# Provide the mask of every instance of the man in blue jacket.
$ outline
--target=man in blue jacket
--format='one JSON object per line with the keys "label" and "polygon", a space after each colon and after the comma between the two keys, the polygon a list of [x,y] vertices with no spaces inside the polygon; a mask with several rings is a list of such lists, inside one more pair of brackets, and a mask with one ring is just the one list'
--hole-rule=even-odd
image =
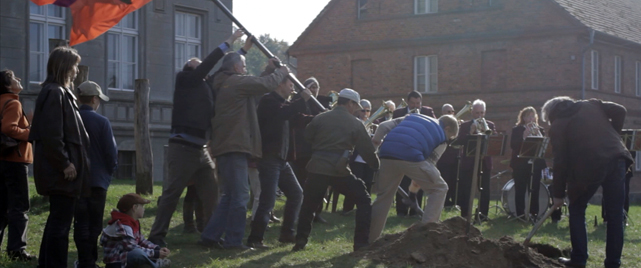
{"label": "man in blue jacket", "polygon": [[411,177],[425,192],[428,198],[427,204],[421,222],[438,222],[444,204],[448,188],[447,184],[436,167],[438,160],[447,147],[447,140],[456,136],[458,132],[458,124],[456,119],[450,115],[443,116],[437,120],[421,114],[411,114],[406,116],[390,120],[380,124],[372,140],[375,145],[381,145],[381,139],[385,138],[379,149],[379,153],[381,161],[380,169],[375,178],[375,183],[372,190],[378,196],[372,205],[372,216],[369,239],[370,243],[374,242],[381,234],[386,222],[388,213],[398,187],[404,176]]}
{"label": "man in blue jacket", "polygon": [[98,256],[97,247],[97,240],[102,231],[103,215],[108,188],[117,165],[117,149],[110,122],[107,118],[96,112],[102,100],[107,102],[110,98],[103,94],[99,85],[91,81],[81,83],[77,90],[78,99],[80,103],[80,115],[83,121],[90,140],[90,145],[88,152],[90,163],[90,175],[89,184],[91,196],[87,197],[81,197],[77,202],[74,218],[74,239],[78,252],[78,259],[74,267],[95,267]]}

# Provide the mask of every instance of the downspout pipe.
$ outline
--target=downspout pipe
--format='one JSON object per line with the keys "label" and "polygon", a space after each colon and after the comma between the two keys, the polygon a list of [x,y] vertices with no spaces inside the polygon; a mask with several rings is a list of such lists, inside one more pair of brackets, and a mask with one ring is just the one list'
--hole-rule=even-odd
{"label": "downspout pipe", "polygon": [[583,49],[582,54],[582,82],[581,99],[583,100],[585,99],[586,91],[586,84],[585,80],[586,76],[586,65],[585,67],[586,59],[586,54],[592,47],[594,43],[595,31],[594,29],[590,29],[589,34],[590,37],[588,46]]}

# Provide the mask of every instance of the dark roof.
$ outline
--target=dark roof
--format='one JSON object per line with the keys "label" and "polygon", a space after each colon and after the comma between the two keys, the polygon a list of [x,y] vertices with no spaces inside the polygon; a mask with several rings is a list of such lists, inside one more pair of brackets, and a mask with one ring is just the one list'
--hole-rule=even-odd
{"label": "dark roof", "polygon": [[551,0],[557,3],[581,23],[593,30],[626,40],[641,44],[641,0]]}

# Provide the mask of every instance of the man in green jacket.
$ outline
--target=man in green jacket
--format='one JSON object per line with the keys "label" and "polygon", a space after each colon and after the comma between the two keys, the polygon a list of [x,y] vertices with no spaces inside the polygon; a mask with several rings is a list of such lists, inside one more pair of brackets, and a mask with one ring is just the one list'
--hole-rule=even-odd
{"label": "man in green jacket", "polygon": [[354,176],[348,166],[350,153],[356,148],[361,156],[374,171],[379,169],[379,161],[369,135],[362,122],[352,115],[355,111],[363,109],[360,104],[360,95],[355,91],[347,88],[340,91],[336,107],[332,110],[316,116],[307,126],[305,132],[305,139],[312,144],[312,157],[307,166],[308,176],[304,186],[304,197],[299,218],[295,247],[291,251],[303,250],[307,242],[311,229],[315,211],[322,201],[328,186],[355,200],[357,208],[354,241],[354,250],[367,246],[371,219],[371,200],[363,181]]}

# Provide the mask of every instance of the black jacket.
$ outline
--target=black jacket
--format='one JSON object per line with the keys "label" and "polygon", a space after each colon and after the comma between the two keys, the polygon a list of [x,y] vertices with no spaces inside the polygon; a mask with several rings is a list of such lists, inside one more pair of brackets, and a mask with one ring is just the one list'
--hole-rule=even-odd
{"label": "black jacket", "polygon": [[216,48],[208,55],[196,69],[187,71],[182,71],[177,74],[173,100],[172,121],[172,133],[183,133],[205,139],[207,130],[211,127],[211,119],[214,115],[214,111],[215,95],[211,88],[205,80],[207,75],[218,61],[224,56],[224,52],[220,48]]}
{"label": "black jacket", "polygon": [[[77,197],[82,193],[85,197],[89,192],[89,186],[87,182],[89,174],[89,163],[87,151],[89,144],[89,139],[79,112],[75,97],[70,90],[54,83],[49,83],[44,85],[37,98],[29,140],[34,142],[34,176],[37,192],[42,195],[49,195],[53,194]],[[68,167],[70,163],[74,164],[78,175],[74,181],[65,181],[63,170]]]}
{"label": "black jacket", "polygon": [[290,102],[281,97],[276,91],[263,95],[258,105],[257,111],[261,137],[263,157],[270,155],[275,156],[281,159],[286,160],[288,153],[290,139],[289,130],[289,120],[299,113],[305,112],[306,108],[305,101],[301,98],[293,102]]}

